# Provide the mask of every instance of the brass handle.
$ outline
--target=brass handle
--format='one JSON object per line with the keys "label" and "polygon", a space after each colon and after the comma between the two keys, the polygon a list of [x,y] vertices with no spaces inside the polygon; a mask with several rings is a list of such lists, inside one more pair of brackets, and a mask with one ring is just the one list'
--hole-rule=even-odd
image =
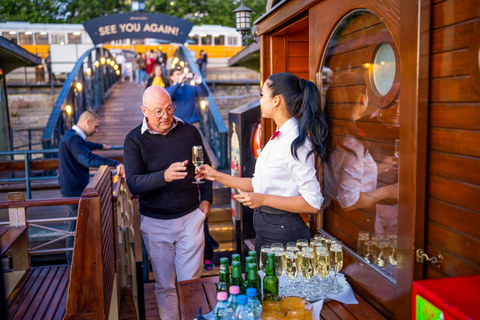
{"label": "brass handle", "polygon": [[433,256],[434,257],[429,257],[424,251],[424,249],[420,249],[422,248],[416,250],[416,261],[419,263],[423,263],[426,261],[425,260],[432,263],[433,264],[438,264],[438,267],[441,268],[441,265],[443,260],[443,256],[441,255],[438,256],[438,258]]}

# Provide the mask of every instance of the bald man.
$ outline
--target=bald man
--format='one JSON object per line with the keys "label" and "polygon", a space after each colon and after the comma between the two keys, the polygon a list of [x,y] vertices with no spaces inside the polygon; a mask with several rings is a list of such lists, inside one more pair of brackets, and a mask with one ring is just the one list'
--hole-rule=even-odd
{"label": "bald man", "polygon": [[[81,114],[77,124],[72,127],[62,138],[59,144],[59,174],[58,179],[62,196],[67,197],[77,197],[81,195],[84,189],[88,185],[89,179],[89,168],[104,165],[115,167],[121,177],[124,173],[124,166],[118,161],[106,158],[92,153],[91,150],[111,148],[109,146],[84,140],[98,131],[100,121],[98,116],[95,112],[87,110]],[[68,205],[69,216],[76,217],[78,210],[78,205]],[[67,248],[72,247],[74,240],[73,236],[67,239]],[[69,231],[75,231],[76,225],[76,221],[69,223]],[[71,252],[67,252],[67,261],[71,263]]]}
{"label": "bald man", "polygon": [[[204,228],[203,223],[209,213],[212,196],[212,183],[208,181],[198,185],[194,183],[195,170],[192,161],[192,146],[203,146],[201,135],[195,127],[174,116],[175,108],[167,91],[159,86],[151,86],[144,91],[142,110],[144,117],[142,123],[128,134],[124,143],[124,155],[127,183],[132,194],[139,195],[141,222],[140,228],[151,263],[156,282],[155,291],[159,312],[161,319],[179,319],[177,294],[175,284],[175,277],[179,281],[200,278],[203,268],[204,238]],[[208,155],[204,153],[205,163],[210,163]]]}

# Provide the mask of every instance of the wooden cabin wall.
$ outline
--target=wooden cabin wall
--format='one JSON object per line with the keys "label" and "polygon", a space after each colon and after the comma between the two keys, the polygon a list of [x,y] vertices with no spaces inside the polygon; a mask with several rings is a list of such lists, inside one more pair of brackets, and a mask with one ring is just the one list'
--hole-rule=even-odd
{"label": "wooden cabin wall", "polygon": [[440,269],[429,263],[426,268],[426,278],[434,278],[473,275],[480,273],[480,200],[480,81],[479,72],[480,8],[478,0],[449,0],[445,1],[433,0],[431,7],[430,88],[427,185],[426,232],[426,252],[437,257],[440,253],[444,258],[444,266]]}
{"label": "wooden cabin wall", "polygon": [[[261,73],[263,82],[272,74],[282,72],[289,72],[308,80],[309,78],[309,39],[308,19],[303,19],[292,26],[285,27],[281,30],[270,35],[262,36],[262,42],[261,47],[263,50],[264,54],[261,54],[263,66]],[[262,144],[265,145],[276,128],[274,121],[270,119],[262,119]]]}

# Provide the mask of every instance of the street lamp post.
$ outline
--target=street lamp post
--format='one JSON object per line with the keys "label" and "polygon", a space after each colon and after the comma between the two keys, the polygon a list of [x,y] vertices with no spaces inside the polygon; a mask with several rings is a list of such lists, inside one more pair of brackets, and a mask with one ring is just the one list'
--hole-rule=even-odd
{"label": "street lamp post", "polygon": [[243,0],[242,0],[240,6],[232,12],[235,13],[236,21],[236,31],[242,35],[242,45],[245,46],[246,44],[247,39],[253,40],[256,44],[256,42],[251,33],[251,13],[254,11],[246,6],[245,5]]}

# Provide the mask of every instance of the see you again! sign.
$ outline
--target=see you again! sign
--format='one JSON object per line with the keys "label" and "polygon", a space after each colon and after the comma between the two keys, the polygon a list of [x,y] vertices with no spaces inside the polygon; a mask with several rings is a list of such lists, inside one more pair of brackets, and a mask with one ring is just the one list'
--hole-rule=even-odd
{"label": "see you again! sign", "polygon": [[194,24],[188,21],[175,17],[163,14],[147,13],[127,13],[123,14],[117,14],[104,16],[89,20],[83,23],[85,29],[95,45],[111,41],[129,38],[131,39],[138,38],[152,38],[170,41],[171,42],[182,43],[186,42],[188,35]]}

